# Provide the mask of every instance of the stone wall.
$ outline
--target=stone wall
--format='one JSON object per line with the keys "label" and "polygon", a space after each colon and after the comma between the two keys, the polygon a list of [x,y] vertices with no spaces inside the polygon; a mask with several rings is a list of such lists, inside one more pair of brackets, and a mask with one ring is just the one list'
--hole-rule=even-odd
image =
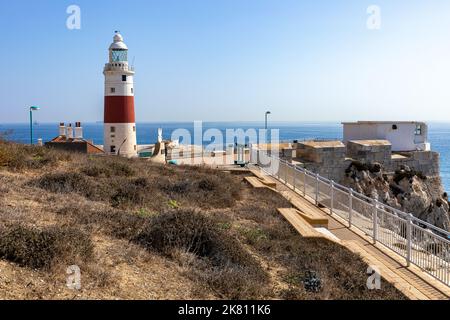
{"label": "stone wall", "polygon": [[439,153],[431,151],[413,151],[415,152],[402,153],[400,158],[393,157],[390,162],[385,164],[386,171],[396,172],[394,171],[401,169],[402,166],[407,166],[412,169],[421,173],[426,176],[440,176],[440,157]]}
{"label": "stone wall", "polygon": [[[381,164],[385,171],[392,173],[405,167],[405,166],[420,173],[428,177],[440,176],[439,159],[439,154],[431,151],[416,151],[392,154],[390,142],[383,140],[378,140],[370,141],[349,141],[346,146],[342,145],[335,141],[327,142],[315,142],[313,141],[293,144],[293,152],[289,150],[285,150],[283,158],[287,159],[306,169],[319,174],[326,178],[339,182],[345,177],[345,172],[350,166],[353,161],[358,161],[364,163],[377,163]],[[292,159],[286,154],[293,155]]]}
{"label": "stone wall", "polygon": [[300,166],[308,170],[318,174],[326,178],[338,181],[342,179],[345,173],[345,169],[349,166],[351,162],[345,159],[346,151],[345,145],[339,141],[309,141],[305,142],[294,144],[295,156],[294,160],[298,160]]}
{"label": "stone wall", "polygon": [[347,144],[347,151],[346,153],[347,157],[369,163],[377,162],[384,163],[391,161],[392,153],[392,145],[388,141],[384,140],[374,140],[370,141],[366,140],[357,140],[355,141],[349,141]]}

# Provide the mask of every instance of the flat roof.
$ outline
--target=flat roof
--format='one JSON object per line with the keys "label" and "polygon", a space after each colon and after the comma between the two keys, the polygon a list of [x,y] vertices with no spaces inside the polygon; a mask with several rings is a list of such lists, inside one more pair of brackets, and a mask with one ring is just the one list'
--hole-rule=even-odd
{"label": "flat roof", "polygon": [[340,141],[303,141],[298,143],[301,144],[311,147],[316,148],[328,148],[345,147],[345,145]]}
{"label": "flat roof", "polygon": [[392,144],[387,140],[350,140],[349,142],[361,145],[368,146],[389,146]]}
{"label": "flat roof", "polygon": [[425,122],[419,121],[357,121],[355,122],[342,122],[343,125],[350,124],[426,124]]}

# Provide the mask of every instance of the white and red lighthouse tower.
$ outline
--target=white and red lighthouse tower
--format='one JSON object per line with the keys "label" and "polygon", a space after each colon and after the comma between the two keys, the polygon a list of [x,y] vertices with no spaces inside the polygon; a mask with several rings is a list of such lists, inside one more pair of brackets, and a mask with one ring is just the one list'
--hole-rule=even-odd
{"label": "white and red lighthouse tower", "polygon": [[109,48],[109,63],[106,64],[104,69],[105,81],[104,123],[104,153],[109,154],[131,157],[137,156],[136,128],[135,121],[134,98],[134,85],[133,81],[134,73],[134,69],[128,65],[128,49],[120,33],[116,31],[113,42]]}

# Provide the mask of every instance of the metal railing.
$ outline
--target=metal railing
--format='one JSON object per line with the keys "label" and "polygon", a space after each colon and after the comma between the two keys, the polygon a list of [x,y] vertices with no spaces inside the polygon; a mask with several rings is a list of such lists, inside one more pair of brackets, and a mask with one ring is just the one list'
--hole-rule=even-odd
{"label": "metal railing", "polygon": [[[373,239],[374,244],[378,242],[406,259],[406,265],[414,264],[436,279],[450,287],[450,233],[417,218],[412,215],[386,205],[326,178],[305,169],[296,166],[260,150],[253,150],[251,163],[256,163],[263,171],[277,179],[291,189],[312,199],[315,203],[329,209],[331,214],[335,214],[346,221],[349,227],[354,226]],[[271,163],[265,165],[260,162],[261,156],[265,157],[263,163]]]}

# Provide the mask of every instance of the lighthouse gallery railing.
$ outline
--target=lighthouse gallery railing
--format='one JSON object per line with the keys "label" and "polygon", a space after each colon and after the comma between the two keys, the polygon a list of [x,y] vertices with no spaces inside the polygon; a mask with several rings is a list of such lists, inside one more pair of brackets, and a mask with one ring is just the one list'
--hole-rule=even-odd
{"label": "lighthouse gallery railing", "polygon": [[[262,170],[291,189],[313,200],[316,204],[328,208],[331,214],[335,214],[346,221],[349,227],[356,227],[373,239],[374,243],[378,242],[406,259],[406,265],[414,264],[419,267],[434,278],[450,287],[450,233],[442,229],[436,227],[409,214],[384,204],[305,169],[295,166],[264,151],[254,149],[252,153],[252,163],[256,163]],[[260,157],[264,157],[262,163]],[[276,161],[277,165],[273,165]]]}

